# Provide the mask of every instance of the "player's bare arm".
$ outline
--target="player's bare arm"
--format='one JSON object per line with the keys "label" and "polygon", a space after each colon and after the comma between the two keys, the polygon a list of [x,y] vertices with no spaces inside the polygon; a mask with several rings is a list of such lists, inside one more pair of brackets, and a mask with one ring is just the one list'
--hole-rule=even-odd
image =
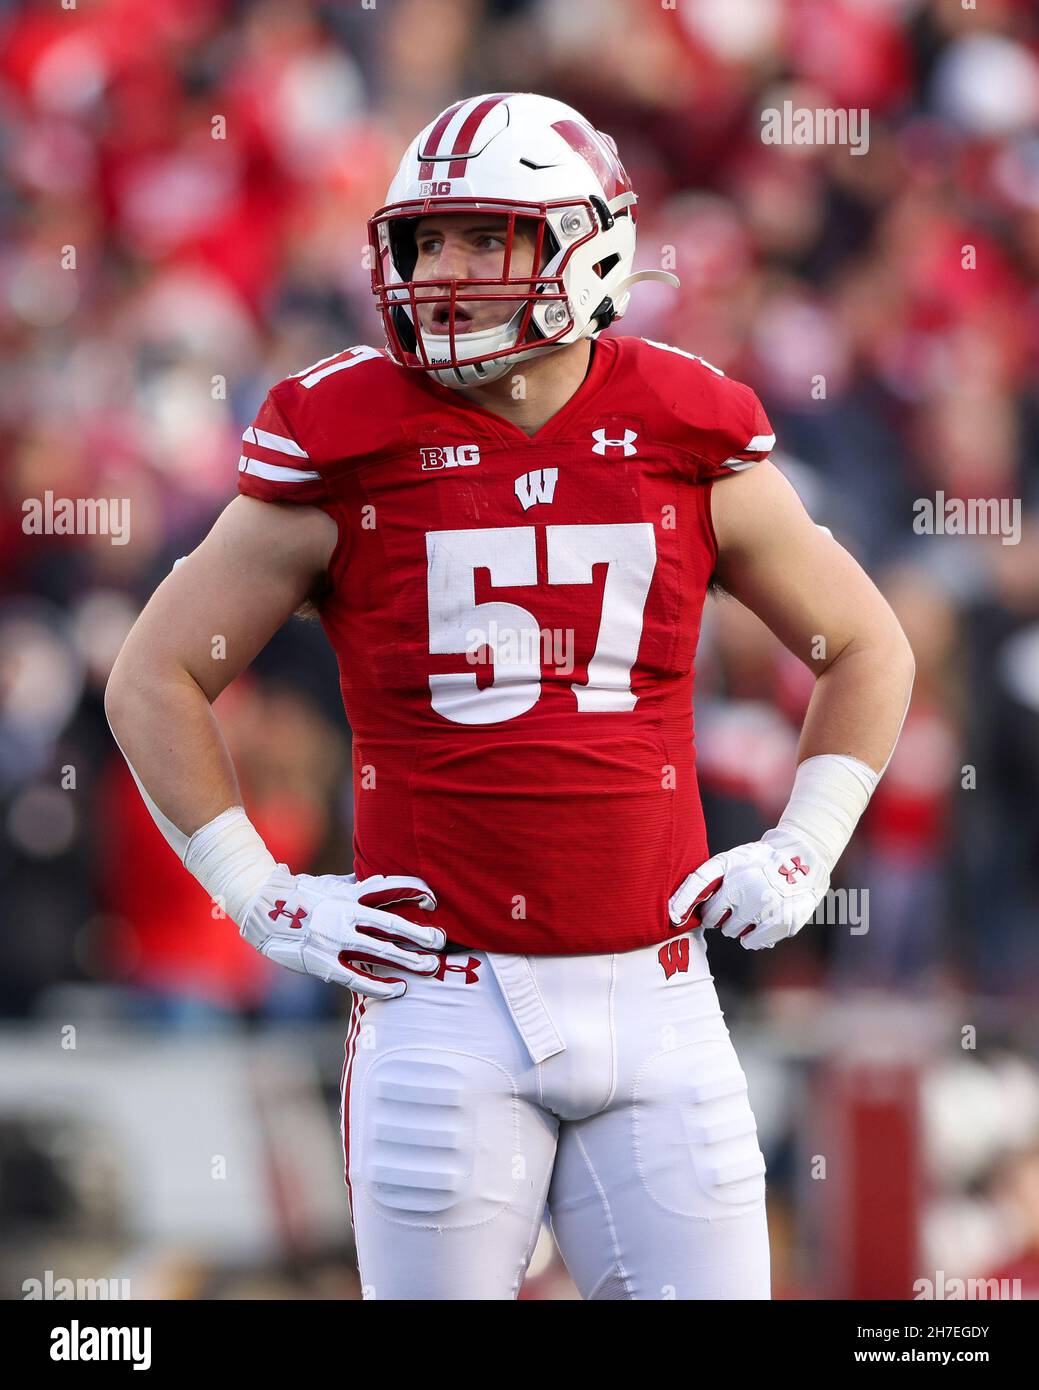
{"label": "player's bare arm", "polygon": [[[318,508],[267,504],[241,496],[230,503],[201,544],[166,577],[138,618],[115,664],[106,691],[106,711],[124,753],[162,811],[188,835],[241,799],[236,774],[211,705],[301,604],[317,592],[338,535],[334,521]],[[217,634],[225,640],[215,649]]]}
{"label": "player's bare arm", "polygon": [[912,685],[914,662],[911,649],[890,606],[858,563],[828,532],[813,522],[788,480],[769,462],[717,482],[712,489],[712,517],[719,548],[716,575],[722,587],[758,616],[787,648],[811,669],[818,679],[802,731],[798,761],[822,754],[841,754],[857,758],[879,772],[886,766],[902,724]]}
{"label": "player's bare arm", "polygon": [[889,605],[850,554],[809,517],[789,482],[771,464],[763,463],[717,482],[712,488],[711,515],[718,546],[717,581],[759,617],[781,641],[813,671],[817,679],[800,740],[798,770],[792,797],[779,823],[758,841],[716,855],[687,878],[671,902],[675,922],[699,913],[705,928],[718,927],[750,949],[768,947],[795,933],[809,920],[828,888],[830,875],[894,749],[908,705],[915,670],[911,649]]}
{"label": "player's bare arm", "polygon": [[[445,942],[440,930],[416,926],[378,906],[406,900],[431,909],[436,898],[420,879],[295,876],[276,863],[245,814],[236,772],[211,704],[305,600],[319,595],[338,534],[335,522],[317,507],[278,505],[239,496],[225,510],[205,540],[159,586],[130,633],[112,671],[104,699],[109,722],[156,821],[176,853],[240,927],[243,935],[269,958],[296,970],[385,997],[405,992],[404,981],[372,982],[350,962],[378,962],[427,973],[438,964],[429,951]],[[301,905],[283,926],[278,904],[291,889]],[[215,657],[214,638],[224,638]]]}

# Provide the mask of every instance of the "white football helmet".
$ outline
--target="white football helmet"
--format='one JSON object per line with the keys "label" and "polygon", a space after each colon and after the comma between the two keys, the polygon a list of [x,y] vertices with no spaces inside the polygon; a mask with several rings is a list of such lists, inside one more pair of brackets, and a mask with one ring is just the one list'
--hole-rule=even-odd
{"label": "white football helmet", "polygon": [[[576,110],[558,101],[531,93],[481,95],[455,103],[429,124],[409,146],[382,207],[368,222],[373,255],[372,286],[384,323],[390,355],[401,365],[427,370],[444,386],[465,387],[493,381],[520,361],[597,334],[625,312],[633,284],[650,278],[678,286],[678,278],[664,271],[632,272],[637,200],[611,137],[595,130]],[[451,279],[446,297],[444,281],[412,279],[417,258],[414,230],[421,217],[480,213],[505,217],[505,244],[500,276],[493,279]],[[476,331],[456,331],[457,305],[502,298],[504,322]],[[509,274],[517,219],[532,219],[535,228],[534,275]],[[446,332],[424,332],[418,309],[428,304],[447,305]]]}

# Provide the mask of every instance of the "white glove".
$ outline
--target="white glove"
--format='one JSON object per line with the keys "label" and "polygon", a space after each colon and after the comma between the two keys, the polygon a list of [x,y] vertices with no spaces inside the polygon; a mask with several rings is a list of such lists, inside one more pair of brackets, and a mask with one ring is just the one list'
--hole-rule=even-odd
{"label": "white glove", "polygon": [[359,882],[355,875],[292,875],[284,864],[278,864],[261,885],[243,914],[239,934],[269,959],[294,971],[346,986],[355,993],[381,999],[396,998],[407,993],[404,979],[375,977],[351,963],[365,962],[396,967],[421,975],[433,975],[441,963],[434,953],[446,948],[446,935],[442,928],[415,924],[383,908],[390,904],[410,901],[426,911],[436,908],[435,894],[421,878],[375,875]]}
{"label": "white glove", "polygon": [[777,828],[767,831],[760,841],[741,845],[712,857],[686,878],[668,902],[672,924],[685,927],[699,920],[705,929],[719,928],[724,936],[739,938],[744,949],[772,948],[776,942],[794,935],[810,920],[829,888],[830,870],[825,857],[796,835]]}

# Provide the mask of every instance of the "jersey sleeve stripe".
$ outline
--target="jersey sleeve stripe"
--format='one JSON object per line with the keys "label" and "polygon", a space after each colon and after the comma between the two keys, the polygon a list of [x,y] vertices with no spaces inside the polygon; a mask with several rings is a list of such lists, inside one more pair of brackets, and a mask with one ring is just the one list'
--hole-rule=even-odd
{"label": "jersey sleeve stripe", "polygon": [[310,456],[295,440],[289,437],[267,431],[251,425],[242,435],[242,441],[246,444],[251,444],[295,457],[306,459]]}
{"label": "jersey sleeve stripe", "polygon": [[319,472],[289,466],[272,464],[242,455],[239,460],[239,471],[273,482],[286,483],[296,483],[319,480],[321,476]]}
{"label": "jersey sleeve stripe", "polygon": [[309,390],[320,381],[337,372],[348,369],[366,361],[382,357],[382,351],[368,346],[361,346],[345,350],[349,355],[337,355],[342,359],[333,361],[330,365],[324,366],[301,378],[301,386]]}
{"label": "jersey sleeve stripe", "polygon": [[723,461],[723,466],[735,471],[751,467],[767,458],[775,443],[775,434],[753,436],[745,449]]}
{"label": "jersey sleeve stripe", "polygon": [[343,349],[330,354],[311,364],[307,367],[298,372],[290,374],[289,380],[297,380],[308,376],[318,368],[338,358],[342,355]]}

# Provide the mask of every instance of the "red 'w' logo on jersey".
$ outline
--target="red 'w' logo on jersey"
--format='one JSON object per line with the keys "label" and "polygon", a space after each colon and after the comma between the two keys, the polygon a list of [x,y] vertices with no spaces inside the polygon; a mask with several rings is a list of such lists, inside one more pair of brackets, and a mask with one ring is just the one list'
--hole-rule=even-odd
{"label": "red 'w' logo on jersey", "polygon": [[689,966],[690,954],[688,937],[683,937],[663,944],[658,952],[658,960],[664,972],[665,978],[670,980],[677,972],[687,973]]}

